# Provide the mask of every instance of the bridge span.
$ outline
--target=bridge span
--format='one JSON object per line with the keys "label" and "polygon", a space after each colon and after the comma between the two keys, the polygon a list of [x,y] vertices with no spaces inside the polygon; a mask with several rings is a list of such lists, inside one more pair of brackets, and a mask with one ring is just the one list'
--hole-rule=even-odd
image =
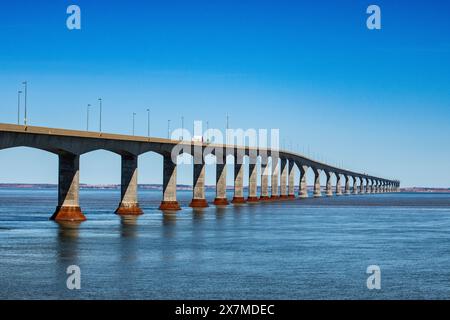
{"label": "bridge span", "polygon": [[[231,202],[237,204],[252,202],[301,198],[308,198],[306,176],[310,167],[314,174],[313,197],[322,197],[320,177],[322,171],[326,174],[325,196],[398,192],[401,181],[377,177],[340,168],[308,158],[303,155],[285,150],[232,145],[207,144],[202,142],[182,141],[158,138],[61,129],[7,124],[0,124],[0,150],[15,147],[29,147],[44,150],[57,155],[59,159],[58,192],[58,204],[51,219],[62,221],[82,221],[86,219],[79,205],[79,164],[81,155],[96,150],[108,150],[121,156],[121,200],[115,213],[122,215],[138,215],[143,213],[139,205],[137,194],[137,183],[138,156],[148,152],[154,152],[163,156],[163,189],[160,210],[175,211],[180,209],[176,194],[177,163],[172,159],[181,153],[188,153],[194,157],[193,196],[190,207],[205,207],[209,205],[205,198],[205,157],[210,154],[216,156],[216,197],[213,204],[225,206],[229,204],[226,193],[226,158],[230,155],[234,157],[234,195]],[[248,196],[244,198],[244,157],[248,157],[249,163]],[[295,166],[299,168],[298,194],[295,194]],[[258,165],[260,166],[261,181],[259,196],[257,183]],[[336,176],[336,185],[332,185],[332,175]],[[271,185],[269,194],[269,177]],[[269,157],[272,165],[269,167]]]}

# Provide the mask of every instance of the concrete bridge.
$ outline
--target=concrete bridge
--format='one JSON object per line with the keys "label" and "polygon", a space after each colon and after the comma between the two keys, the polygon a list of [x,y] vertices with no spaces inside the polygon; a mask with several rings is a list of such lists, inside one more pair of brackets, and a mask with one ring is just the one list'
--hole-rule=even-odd
{"label": "concrete bridge", "polygon": [[[310,159],[300,154],[283,150],[273,150],[269,148],[255,148],[243,146],[206,144],[201,142],[181,141],[166,139],[59,129],[42,127],[0,124],[0,150],[15,147],[28,147],[40,149],[56,154],[59,158],[58,205],[51,219],[65,221],[82,221],[86,219],[79,206],[79,167],[80,155],[96,150],[108,150],[121,156],[121,200],[115,213],[122,215],[137,215],[142,214],[137,195],[137,160],[139,155],[149,152],[154,152],[163,156],[163,195],[159,209],[171,211],[180,209],[176,195],[176,186],[177,164],[172,160],[174,154],[188,153],[194,157],[194,174],[193,196],[190,207],[208,207],[205,197],[205,156],[212,153],[216,158],[216,192],[215,205],[229,205],[226,193],[226,157],[231,154],[234,158],[234,195],[231,202],[236,204],[248,202],[301,198],[308,198],[306,178],[309,167],[314,172],[314,197],[322,196],[320,177],[321,171],[325,172],[326,178],[325,196],[390,192],[399,191],[400,182],[350,171]],[[244,169],[243,160],[246,156],[249,160],[249,176],[248,197],[244,198]],[[261,178],[260,195],[257,194],[257,163],[261,166]],[[295,194],[295,165],[300,171],[298,194]],[[336,185],[332,185],[332,175],[336,176]],[[271,193],[269,193],[269,176],[271,180]],[[269,169],[269,157],[272,164]]]}

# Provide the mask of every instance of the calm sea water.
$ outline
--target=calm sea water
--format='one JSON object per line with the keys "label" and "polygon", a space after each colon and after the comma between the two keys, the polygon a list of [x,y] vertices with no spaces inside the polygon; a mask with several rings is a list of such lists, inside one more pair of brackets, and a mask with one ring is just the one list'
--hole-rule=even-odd
{"label": "calm sea water", "polygon": [[[364,195],[302,200],[227,207],[222,209],[212,206],[202,211],[196,211],[185,207],[175,214],[162,214],[157,208],[161,196],[160,192],[140,191],[140,203],[146,213],[136,219],[123,219],[113,214],[119,199],[119,191],[81,191],[81,206],[89,221],[76,225],[61,225],[48,220],[54,209],[56,201],[56,190],[0,190],[0,299],[253,299],[450,299],[450,194],[398,194]],[[366,286],[366,267],[373,264],[381,267],[381,290],[368,290]],[[66,286],[66,267],[74,264],[81,268],[81,290],[68,290]],[[178,192],[181,203],[186,207],[191,196],[191,192]],[[212,200],[213,194],[207,193],[208,198]]]}

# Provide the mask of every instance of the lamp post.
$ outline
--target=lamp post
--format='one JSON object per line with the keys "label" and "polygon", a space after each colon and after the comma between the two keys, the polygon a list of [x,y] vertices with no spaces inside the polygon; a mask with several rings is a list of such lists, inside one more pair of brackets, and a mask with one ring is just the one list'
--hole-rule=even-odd
{"label": "lamp post", "polygon": [[86,131],[89,131],[89,116],[91,104],[88,104],[87,107],[87,111],[86,126]]}
{"label": "lamp post", "polygon": [[170,139],[170,120],[168,120],[167,138]]}
{"label": "lamp post", "polygon": [[132,134],[134,137],[135,133],[135,118],[136,114],[137,113],[133,112],[133,116],[132,127]]}
{"label": "lamp post", "polygon": [[180,138],[181,138],[180,140],[184,141],[184,116],[182,116],[181,119],[181,124],[182,134]]}
{"label": "lamp post", "polygon": [[18,100],[17,115],[17,124],[20,125],[20,99],[22,91],[20,89],[18,92]]}
{"label": "lamp post", "polygon": [[229,123],[229,117],[227,113],[226,115],[226,124],[225,139],[225,144],[228,144],[229,143],[228,139],[229,141],[228,137]]}
{"label": "lamp post", "polygon": [[27,81],[25,81],[23,82],[24,88],[24,125],[27,125]]}
{"label": "lamp post", "polygon": [[148,108],[147,111],[147,134],[149,138],[150,136],[150,108]]}
{"label": "lamp post", "polygon": [[99,132],[102,132],[102,98],[97,99],[99,100]]}

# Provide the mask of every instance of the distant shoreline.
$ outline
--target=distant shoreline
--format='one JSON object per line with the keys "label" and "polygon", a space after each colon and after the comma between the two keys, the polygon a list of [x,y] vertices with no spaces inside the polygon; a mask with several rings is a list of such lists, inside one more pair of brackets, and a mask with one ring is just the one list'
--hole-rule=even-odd
{"label": "distant shoreline", "polygon": [[[56,189],[58,185],[54,184],[38,184],[16,183],[0,183],[0,190],[3,189]],[[450,193],[450,188],[443,188],[421,187],[407,187],[403,188],[400,188],[400,192],[423,193]],[[87,189],[110,190],[120,190],[120,184],[108,184],[102,185],[80,184],[80,189]],[[139,184],[138,188],[142,190],[153,190],[162,191],[162,184]],[[191,185],[177,184],[177,190],[193,190]],[[215,190],[215,185],[209,185],[205,186],[205,190]],[[234,186],[227,186],[227,189],[232,190]],[[313,186],[308,186],[308,190],[312,190]],[[296,186],[295,190],[297,191],[298,187]],[[248,187],[243,187],[246,189]]]}

